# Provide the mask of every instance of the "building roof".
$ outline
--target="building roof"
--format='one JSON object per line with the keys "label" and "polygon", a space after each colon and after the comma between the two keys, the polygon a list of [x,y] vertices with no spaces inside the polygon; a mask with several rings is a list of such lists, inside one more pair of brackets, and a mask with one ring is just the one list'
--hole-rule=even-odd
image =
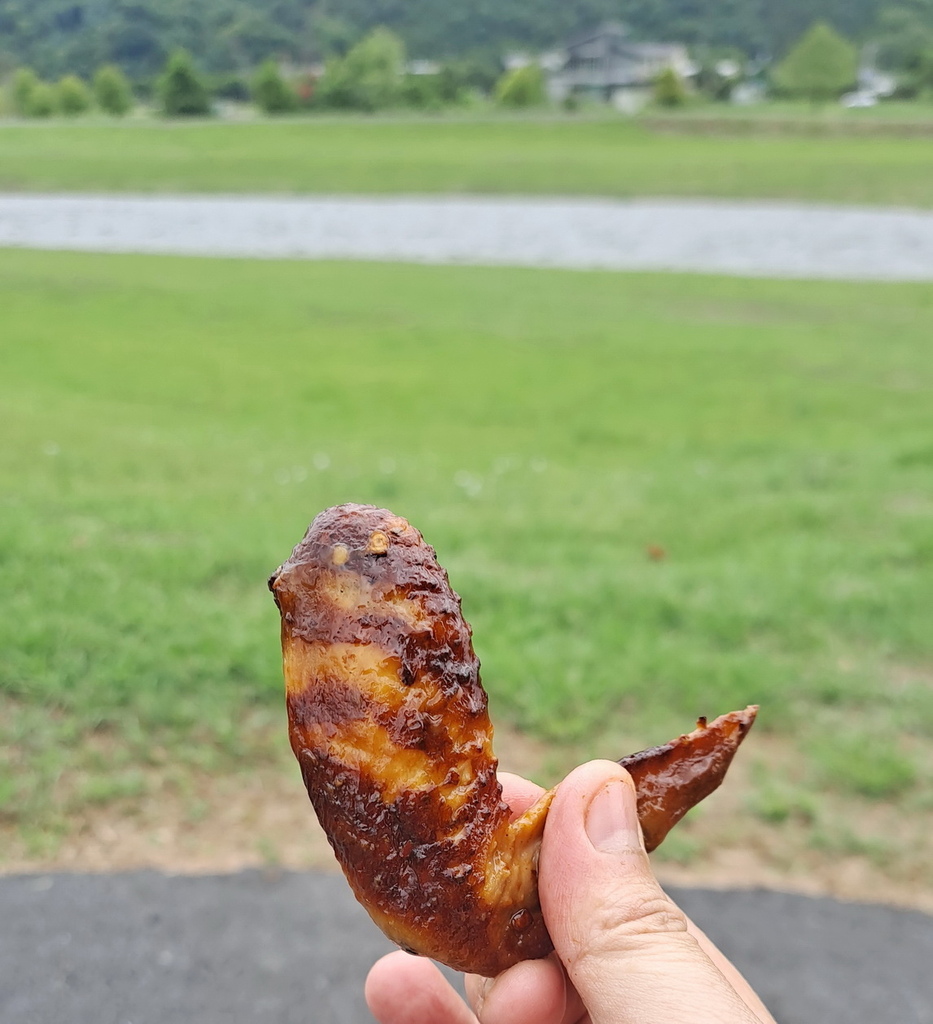
{"label": "building roof", "polygon": [[620,21],[606,21],[599,25],[576,33],[568,39],[565,45],[568,50],[605,37],[624,39],[630,34],[628,27]]}
{"label": "building roof", "polygon": [[626,27],[620,22],[606,22],[594,29],[578,33],[569,40],[564,51],[565,57],[562,68],[556,72],[556,79],[561,83],[560,87],[570,89],[576,88],[597,89],[609,92],[618,87],[641,86],[650,84],[664,67],[671,66],[676,68],[680,74],[692,74],[686,46],[678,43],[636,42],[631,40]]}

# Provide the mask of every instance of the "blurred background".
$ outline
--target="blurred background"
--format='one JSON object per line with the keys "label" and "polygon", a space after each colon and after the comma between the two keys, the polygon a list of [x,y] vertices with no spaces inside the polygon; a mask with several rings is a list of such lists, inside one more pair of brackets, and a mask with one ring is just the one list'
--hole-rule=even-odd
{"label": "blurred background", "polygon": [[[548,784],[588,756],[617,757],[689,730],[696,718],[758,702],[762,714],[724,789],[676,829],[657,855],[661,877],[679,884],[771,887],[933,909],[933,282],[892,280],[898,242],[850,238],[863,270],[835,277],[831,251],[819,280],[763,273],[754,253],[775,248],[767,234],[738,258],[746,272],[712,275],[699,246],[690,273],[563,270],[559,243],[541,268],[488,256],[460,263],[261,259],[67,251],[43,242],[41,227],[0,257],[0,871],[224,870],[329,865],[285,742],[276,612],[264,583],[321,508],[347,500],[385,505],[414,522],[436,548],[473,626],[503,764]],[[193,6],[169,0],[0,0],[0,227],[25,195],[315,196],[560,197],[602,202],[704,199],[710,238],[722,211],[760,201],[798,217],[814,208],[893,207],[922,227],[933,204],[933,0],[688,3],[683,0],[501,0],[500,4],[345,0],[211,0]],[[142,250],[163,230],[156,206],[137,236]],[[645,217],[638,242],[660,230]]]}

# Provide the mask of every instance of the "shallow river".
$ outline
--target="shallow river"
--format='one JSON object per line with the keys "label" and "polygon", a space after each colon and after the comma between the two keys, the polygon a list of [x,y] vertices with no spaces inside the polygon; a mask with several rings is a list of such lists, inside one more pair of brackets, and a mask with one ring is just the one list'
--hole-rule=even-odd
{"label": "shallow river", "polygon": [[272,257],[395,260],[431,263],[499,264],[587,269],[692,271],[741,275],[886,280],[933,280],[933,212],[760,203],[657,200],[628,201],[458,197],[344,197],[276,198],[253,196],[158,196],[0,195],[0,246],[97,251]]}

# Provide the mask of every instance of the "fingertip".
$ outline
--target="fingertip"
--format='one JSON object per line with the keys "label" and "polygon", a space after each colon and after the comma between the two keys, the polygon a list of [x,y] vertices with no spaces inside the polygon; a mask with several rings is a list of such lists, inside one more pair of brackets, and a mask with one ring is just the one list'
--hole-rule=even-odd
{"label": "fingertip", "polygon": [[400,950],[388,954],[379,959],[369,970],[364,985],[364,998],[372,1014],[383,1024],[390,1024],[395,1019],[391,1012],[394,1005],[401,982],[401,976],[409,973],[406,965],[401,958],[411,958]]}
{"label": "fingertip", "polygon": [[529,808],[546,792],[543,788],[519,775],[508,772],[500,772],[497,777],[502,789],[502,798],[509,807],[514,817],[523,813]]}
{"label": "fingertip", "polygon": [[506,970],[490,983],[487,979],[467,978],[467,993],[481,1024],[560,1024],[564,1020],[567,1006],[567,985],[565,973],[557,958],[550,957],[542,959],[523,961]]}
{"label": "fingertip", "polygon": [[592,760],[574,769],[558,786],[549,812],[544,841],[545,847],[556,842],[562,846],[568,842],[577,844],[585,839],[585,823],[588,811],[593,800],[608,787],[612,786],[634,815],[637,798],[633,781],[628,772],[617,762],[606,760]]}
{"label": "fingertip", "polygon": [[370,970],[364,985],[364,996],[369,1010],[380,1024],[476,1024],[476,1019],[433,962],[399,950],[388,954],[376,962]]}
{"label": "fingertip", "polygon": [[396,965],[403,957],[409,957],[403,951],[397,950],[383,956],[373,964],[368,973],[363,991],[368,1000],[371,986],[374,992],[379,992],[386,986],[391,987],[398,972]]}
{"label": "fingertip", "polygon": [[602,786],[612,781],[622,781],[634,794],[634,785],[631,776],[623,766],[615,761],[603,759],[594,759],[578,766],[570,772],[560,785],[559,789],[567,793],[578,792],[592,795]]}

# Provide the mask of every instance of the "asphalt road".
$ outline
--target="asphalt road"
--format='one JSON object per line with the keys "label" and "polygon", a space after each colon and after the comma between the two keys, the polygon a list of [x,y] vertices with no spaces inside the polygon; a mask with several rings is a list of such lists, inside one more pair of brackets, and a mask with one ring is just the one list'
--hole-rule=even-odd
{"label": "asphalt road", "polygon": [[502,197],[357,197],[0,195],[0,246],[91,251],[295,258],[325,258],[554,267],[581,269],[679,271],[782,277],[933,281],[933,211],[833,207],[810,204],[692,200],[629,200]]}
{"label": "asphalt road", "polygon": [[[390,946],[355,903],[341,875],[321,873],[265,873],[253,871],[229,876],[170,877],[152,871],[110,875],[41,875],[0,877],[0,1024],[363,1024],[370,1021],[360,991],[369,965]],[[933,917],[911,912],[759,891],[729,893],[679,889],[673,895],[747,975],[782,1024],[933,1024]]]}

